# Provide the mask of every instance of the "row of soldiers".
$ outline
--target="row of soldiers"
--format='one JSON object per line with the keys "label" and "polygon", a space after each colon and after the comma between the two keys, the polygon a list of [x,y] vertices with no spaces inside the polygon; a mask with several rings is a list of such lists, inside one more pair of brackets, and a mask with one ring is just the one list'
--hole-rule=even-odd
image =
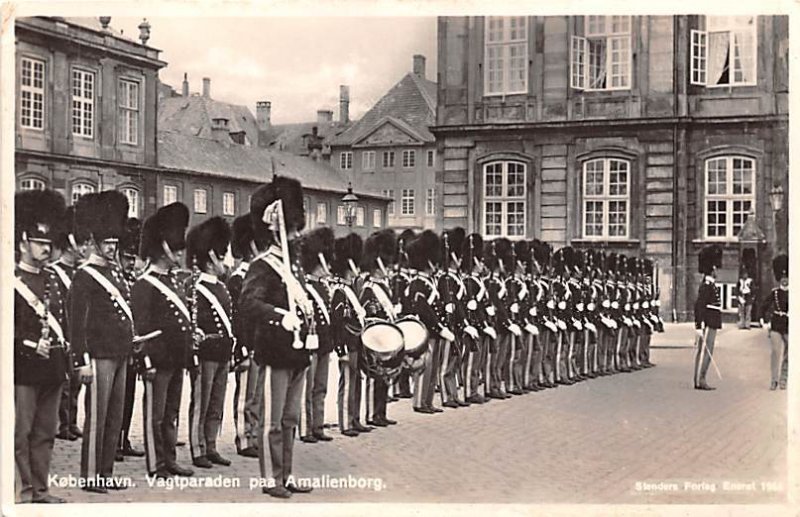
{"label": "row of soldiers", "polygon": [[[484,240],[457,227],[442,234],[380,231],[363,240],[355,233],[335,240],[332,229],[322,227],[305,233],[301,184],[278,176],[253,194],[249,213],[230,224],[215,216],[188,230],[189,210],[179,202],[162,207],[142,224],[127,218],[127,198],[115,191],[85,195],[68,211],[60,195],[52,191],[23,192],[16,196],[16,240],[19,256],[15,278],[15,442],[19,500],[39,502],[61,502],[48,492],[46,483],[54,435],[83,440],[80,472],[84,490],[100,493],[127,488],[112,478],[117,455],[145,456],[148,476],[193,475],[193,470],[177,464],[175,449],[185,371],[190,375],[189,438],[193,466],[200,468],[231,464],[217,449],[228,375],[235,373],[233,416],[238,454],[258,459],[264,492],[279,498],[311,490],[292,482],[292,452],[296,431],[307,442],[326,441],[324,408],[332,353],[339,359],[338,420],[342,435],[353,436],[396,423],[387,417],[387,401],[410,397],[415,411],[430,414],[443,411],[433,403],[438,391],[442,407],[456,408],[650,366],[649,337],[662,329],[653,262],[625,255],[565,247],[556,251],[541,241]],[[401,350],[396,368],[382,368],[380,355],[365,337],[367,329],[391,331],[397,321],[411,318],[426,334],[421,348]],[[143,381],[144,452],[133,449],[128,438],[137,376]],[[77,428],[77,392],[86,386],[84,429]],[[238,263],[230,273],[223,262],[229,248]],[[61,258],[52,265],[53,247],[61,250]],[[137,256],[147,267],[136,271]]]}

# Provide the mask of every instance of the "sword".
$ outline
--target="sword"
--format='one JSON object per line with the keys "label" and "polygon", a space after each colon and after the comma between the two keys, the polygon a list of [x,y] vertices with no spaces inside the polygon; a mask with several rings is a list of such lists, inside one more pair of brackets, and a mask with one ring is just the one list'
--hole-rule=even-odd
{"label": "sword", "polygon": [[696,336],[696,346],[702,346],[703,351],[709,355],[710,361],[714,368],[720,380],[723,380],[719,369],[713,357],[713,354],[703,345],[705,341],[705,337]]}

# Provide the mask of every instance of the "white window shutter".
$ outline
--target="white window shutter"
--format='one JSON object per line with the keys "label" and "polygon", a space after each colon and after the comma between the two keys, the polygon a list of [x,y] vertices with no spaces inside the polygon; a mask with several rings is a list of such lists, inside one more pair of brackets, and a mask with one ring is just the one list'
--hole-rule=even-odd
{"label": "white window shutter", "polygon": [[579,36],[572,36],[570,48],[570,73],[571,77],[570,84],[572,88],[583,90],[586,84],[586,75],[587,69],[586,65],[587,49],[587,42],[586,38]]}
{"label": "white window shutter", "polygon": [[690,44],[690,84],[701,85],[705,86],[707,83],[707,66],[708,60],[707,31],[692,30]]}

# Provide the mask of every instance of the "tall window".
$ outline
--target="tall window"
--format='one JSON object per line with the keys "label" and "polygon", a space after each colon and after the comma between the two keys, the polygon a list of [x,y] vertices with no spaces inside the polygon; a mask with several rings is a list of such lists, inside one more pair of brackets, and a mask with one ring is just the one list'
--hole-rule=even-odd
{"label": "tall window", "polygon": [[177,202],[177,186],[171,185],[165,185],[163,189],[163,205],[168,205],[172,203]]}
{"label": "tall window", "polygon": [[84,195],[95,192],[95,186],[89,183],[81,182],[73,184],[71,191],[71,201],[73,205],[78,201],[78,199]]}
{"label": "tall window", "polygon": [[327,221],[327,204],[323,202],[318,202],[316,208],[316,218],[317,224],[325,224]]}
{"label": "tall window", "polygon": [[426,215],[430,216],[435,214],[435,188],[428,188],[426,191]]}
{"label": "tall window", "polygon": [[401,199],[401,215],[415,215],[415,193],[414,189],[403,189]]}
{"label": "tall window", "polygon": [[207,189],[194,189],[194,212],[199,214],[203,214],[207,213]]}
{"label": "tall window", "polygon": [[20,190],[45,190],[46,186],[44,182],[38,179],[26,179],[21,181],[20,186]]}
{"label": "tall window", "polygon": [[305,228],[307,229],[311,228],[312,223],[311,222],[310,199],[306,196],[303,201],[304,218],[305,222]]}
{"label": "tall window", "polygon": [[691,30],[691,84],[705,85],[710,87],[723,86],[755,85],[757,65],[757,32],[755,16],[705,16],[705,30]]}
{"label": "tall window", "polygon": [[375,228],[380,228],[382,225],[382,210],[378,209],[374,209],[373,212],[373,219],[372,226]]}
{"label": "tall window", "polygon": [[22,127],[33,129],[42,129],[44,116],[44,93],[45,61],[27,58],[21,58],[21,65],[20,92],[20,123]]}
{"label": "tall window", "polygon": [[382,165],[384,169],[394,168],[395,164],[395,155],[394,151],[384,151],[382,155]]}
{"label": "tall window", "polygon": [[118,92],[119,110],[119,134],[120,142],[125,144],[138,145],[139,119],[139,83],[131,80],[121,79],[119,82]]}
{"label": "tall window", "polygon": [[527,47],[527,17],[521,17],[487,17],[485,33],[485,73],[484,77],[485,95],[495,95],[527,93],[528,62]]}
{"label": "tall window", "polygon": [[523,162],[511,161],[497,161],[488,163],[484,167],[484,234],[488,236],[509,237],[525,236],[526,206],[526,166]]}
{"label": "tall window", "polygon": [[382,191],[382,195],[391,199],[388,205],[387,212],[387,216],[395,216],[395,212],[394,189],[385,189]]}
{"label": "tall window", "polygon": [[426,155],[426,161],[427,167],[434,167],[435,165],[435,150],[427,150]]}
{"label": "tall window", "polygon": [[629,206],[630,162],[624,160],[609,158],[602,158],[585,162],[583,168],[583,217],[584,237],[588,239],[623,238],[628,237]]}
{"label": "tall window", "polygon": [[375,151],[364,151],[362,154],[362,170],[367,171],[373,171],[375,168]]}
{"label": "tall window", "polygon": [[341,204],[337,206],[337,224],[340,225],[345,225],[347,224],[347,220],[346,216],[347,212],[345,205]]}
{"label": "tall window", "polygon": [[359,206],[357,207],[356,208],[356,226],[363,227],[365,224],[365,209],[363,206]]}
{"label": "tall window", "polygon": [[751,209],[755,207],[755,177],[756,171],[754,159],[738,156],[726,156],[706,160],[705,167],[705,238],[735,238],[743,226]]}
{"label": "tall window", "polygon": [[573,36],[571,42],[571,87],[583,90],[617,90],[630,88],[632,63],[631,59],[631,16],[585,16],[584,20],[585,26],[585,36]]}
{"label": "tall window", "polygon": [[402,162],[403,168],[412,168],[415,166],[416,150],[404,150],[402,153]]}
{"label": "tall window", "polygon": [[132,188],[124,188],[120,190],[126,197],[128,200],[129,208],[128,217],[139,217],[139,190]]}
{"label": "tall window", "polygon": [[352,151],[340,152],[340,169],[352,169]]}
{"label": "tall window", "polygon": [[227,216],[231,216],[235,215],[235,194],[232,192],[223,192],[223,215]]}
{"label": "tall window", "polygon": [[74,69],[72,73],[72,131],[74,135],[89,138],[93,138],[94,103],[95,81],[95,74],[84,70]]}

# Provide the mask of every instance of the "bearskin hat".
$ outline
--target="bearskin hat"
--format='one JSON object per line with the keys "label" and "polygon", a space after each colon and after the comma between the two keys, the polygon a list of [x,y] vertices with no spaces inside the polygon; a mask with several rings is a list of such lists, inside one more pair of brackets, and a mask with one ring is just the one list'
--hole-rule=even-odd
{"label": "bearskin hat", "polygon": [[629,260],[627,265],[628,269],[628,273],[631,277],[635,277],[639,276],[641,269],[640,259],[637,257],[631,257]]}
{"label": "bearskin hat", "polygon": [[375,271],[378,267],[378,260],[379,256],[384,265],[387,266],[395,263],[397,259],[398,247],[396,234],[394,230],[390,229],[384,229],[373,233],[368,237],[364,243],[364,248],[362,260],[362,268],[367,271]]}
{"label": "bearskin hat", "polygon": [[22,242],[23,236],[27,238],[52,240],[57,237],[59,226],[64,219],[66,210],[64,198],[61,194],[52,190],[30,190],[15,194],[15,244]]}
{"label": "bearskin hat", "polygon": [[622,254],[617,254],[617,258],[616,262],[615,271],[619,279],[624,279],[627,273],[627,257]]}
{"label": "bearskin hat", "polygon": [[249,213],[236,218],[233,222],[231,244],[231,251],[234,258],[242,259],[252,254],[250,244],[254,239],[254,237],[251,220]]}
{"label": "bearskin hat", "polygon": [[73,237],[77,242],[75,222],[75,206],[70,206],[66,208],[63,220],[61,222],[58,227],[58,232],[54,241],[54,246],[61,250],[65,250],[71,248],[69,235],[73,235]]}
{"label": "bearskin hat", "polygon": [[150,259],[157,259],[164,255],[162,242],[166,242],[172,251],[179,251],[186,248],[185,233],[189,220],[189,210],[183,203],[175,202],[160,208],[157,212],[146,219],[142,228],[140,248],[140,257],[145,260]]}
{"label": "bearskin hat", "polygon": [[78,201],[75,210],[75,224],[85,234],[92,237],[97,244],[107,239],[120,239],[124,233],[129,206],[127,197],[120,192],[111,190],[82,196]]}
{"label": "bearskin hat", "polygon": [[722,249],[719,245],[715,244],[704,247],[700,252],[698,258],[698,269],[701,274],[709,275],[713,272],[714,268],[720,268],[722,264],[722,257],[723,253]]}
{"label": "bearskin hat", "polygon": [[513,247],[515,256],[517,262],[522,263],[526,272],[530,272],[532,265],[532,259],[529,241],[521,240],[515,242]]}
{"label": "bearskin hat", "polygon": [[789,262],[788,255],[784,254],[780,254],[774,258],[772,262],[773,272],[776,281],[780,281],[780,279],[784,277],[788,277],[789,271]]}
{"label": "bearskin hat", "polygon": [[654,264],[652,260],[646,258],[641,260],[641,275],[647,278],[653,276],[654,272]]}
{"label": "bearskin hat", "polygon": [[493,249],[496,260],[497,261],[492,263],[491,269],[497,268],[502,264],[506,272],[513,271],[514,267],[513,246],[510,240],[506,238],[497,238],[490,242]]}
{"label": "bearskin hat", "polygon": [[363,249],[363,242],[361,237],[357,233],[352,233],[346,236],[336,239],[334,245],[334,257],[331,265],[333,274],[340,277],[344,278],[350,269],[349,260],[355,264],[359,264],[361,260]]}
{"label": "bearskin hat", "polygon": [[221,217],[216,216],[210,218],[199,224],[192,227],[187,234],[186,238],[187,260],[187,265],[195,264],[203,272],[210,261],[209,251],[213,251],[218,258],[223,258],[227,251],[231,236],[231,229],[229,223]]}
{"label": "bearskin hat", "polygon": [[750,277],[752,278],[756,276],[756,256],[755,249],[751,248],[745,248],[742,253],[742,265],[741,269],[747,272]]}
{"label": "bearskin hat", "polygon": [[456,227],[443,231],[440,241],[442,250],[442,255],[444,263],[448,264],[452,262],[452,257],[453,255],[460,260],[462,256],[464,243],[466,236],[465,230],[461,227]]}
{"label": "bearskin hat", "polygon": [[322,226],[304,234],[300,238],[299,243],[300,260],[302,268],[305,272],[310,273],[321,264],[319,256],[321,253],[329,267],[330,267],[334,259],[334,245],[335,239],[333,230],[330,227]]}
{"label": "bearskin hat", "polygon": [[610,278],[614,278],[616,273],[616,265],[618,260],[616,252],[610,252],[605,255],[603,263],[603,270],[604,276]]}
{"label": "bearskin hat", "polygon": [[128,218],[126,222],[124,233],[120,240],[120,252],[125,255],[136,256],[139,250],[141,229],[142,225],[140,220],[137,218]]}
{"label": "bearskin hat", "polygon": [[462,245],[462,251],[461,255],[462,259],[462,269],[466,272],[471,271],[474,266],[474,259],[476,259],[480,262],[483,258],[483,252],[484,244],[482,236],[477,233],[470,233],[465,239]]}
{"label": "bearskin hat", "polygon": [[407,266],[408,262],[407,250],[410,243],[412,241],[416,238],[416,233],[411,229],[406,229],[400,233],[397,239],[397,249],[398,263],[402,266]]}
{"label": "bearskin hat", "polygon": [[550,245],[538,239],[534,239],[532,244],[534,260],[538,263],[540,268],[545,271],[550,264],[552,252]]}
{"label": "bearskin hat", "polygon": [[420,271],[428,269],[430,263],[436,266],[441,263],[442,253],[439,236],[431,230],[425,230],[412,241],[408,244],[407,251],[410,267]]}
{"label": "bearskin hat", "polygon": [[288,233],[303,230],[305,223],[305,215],[302,186],[297,180],[282,176],[275,176],[271,182],[258,188],[252,195],[250,206],[250,215],[254,238],[258,247],[264,249],[274,242],[275,238],[271,226],[263,221],[265,209],[278,199],[282,200],[286,229]]}

